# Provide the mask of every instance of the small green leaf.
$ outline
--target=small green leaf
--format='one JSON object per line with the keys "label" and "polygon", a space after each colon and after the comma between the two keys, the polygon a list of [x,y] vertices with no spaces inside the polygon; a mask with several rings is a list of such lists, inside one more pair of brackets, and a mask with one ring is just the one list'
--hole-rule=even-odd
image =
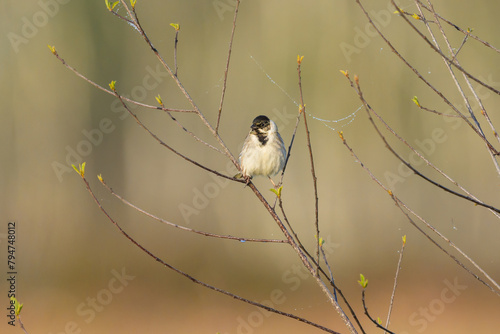
{"label": "small green leaf", "polygon": [[130,0],[131,5],[134,10],[136,3],[137,0]]}
{"label": "small green leaf", "polygon": [[277,197],[280,198],[281,198],[281,194],[283,186],[281,186],[277,189],[272,188],[269,190],[276,194]]}
{"label": "small green leaf", "polygon": [[155,97],[156,100],[162,107],[163,105],[162,99],[160,95],[159,95]]}
{"label": "small green leaf", "polygon": [[418,96],[414,96],[412,99],[413,102],[420,108],[421,106],[417,97]]}
{"label": "small green leaf", "polygon": [[83,178],[85,173],[85,168],[86,162],[82,162],[84,163],[78,165],[78,169],[73,163],[72,165],[73,169]]}
{"label": "small green leaf", "polygon": [[397,14],[404,13],[404,12],[401,8],[397,7],[396,8],[397,10],[393,12],[393,14]]}
{"label": "small green leaf", "polygon": [[120,1],[110,2],[109,0],[105,0],[106,6],[109,11],[112,11],[116,6],[119,2]]}
{"label": "small green leaf", "polygon": [[377,322],[380,326],[382,323],[382,319],[381,321],[380,317],[377,317]]}
{"label": "small green leaf", "polygon": [[360,280],[358,280],[358,282],[364,290],[366,288],[368,284],[368,280],[365,278],[363,274],[360,274]]}
{"label": "small green leaf", "polygon": [[171,26],[177,31],[181,30],[180,29],[180,25],[177,23],[170,23],[170,27]]}
{"label": "small green leaf", "polygon": [[403,245],[407,244],[406,243],[406,236],[405,234],[402,238]]}
{"label": "small green leaf", "polygon": [[19,316],[20,312],[21,312],[23,305],[24,304],[20,304],[15,297],[11,296],[10,299],[10,300],[14,302],[15,315],[18,316]]}
{"label": "small green leaf", "polygon": [[53,54],[56,55],[57,53],[55,47],[55,46],[48,45],[48,47]]}
{"label": "small green leaf", "polygon": [[116,89],[116,81],[111,81],[109,85],[110,89],[113,91],[117,90]]}

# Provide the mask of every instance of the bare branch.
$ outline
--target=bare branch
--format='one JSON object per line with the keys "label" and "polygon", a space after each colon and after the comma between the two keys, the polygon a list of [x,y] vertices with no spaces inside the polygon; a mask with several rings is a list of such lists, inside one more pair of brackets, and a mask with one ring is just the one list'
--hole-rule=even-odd
{"label": "bare branch", "polygon": [[294,319],[332,334],[341,334],[339,333],[301,317],[289,313],[283,312],[268,306],[248,299],[208,284],[190,275],[171,265],[155,255],[130,236],[108,213],[101,204],[92,190],[86,178],[82,175],[82,179],[87,189],[94,201],[110,222],[117,227],[121,234],[127,238],[132,243],[160,264],[192,281],[192,282],[219,293],[226,295],[235,299],[280,315]]}
{"label": "bare branch", "polygon": [[[347,143],[342,133],[341,134],[341,139],[344,145],[355,159],[361,166],[379,186],[387,192],[400,210],[406,217],[410,223],[412,225],[428,239],[434,245],[453,260],[468,273],[488,288],[494,293],[500,296],[500,285],[495,281],[474,261],[452,242],[424,219],[418,215],[413,211],[397,197],[394,194],[394,193],[383,184],[358,157]],[[424,224],[428,228],[455,250],[474,266],[478,270],[496,287],[496,290],[477,275],[453,255],[447,251],[440,245],[428,234],[413,221],[408,213],[409,212]]]}
{"label": "bare branch", "polygon": [[163,141],[139,120],[139,119],[130,109],[126,104],[120,95],[115,91],[114,94],[121,102],[123,106],[140,126],[150,134],[157,142],[171,151],[177,155],[197,166],[216,175],[236,182],[245,183],[245,181],[228,176],[220,173],[203,165],[180,153],[167,144]]}
{"label": "bare branch", "polygon": [[[397,50],[392,44],[378,28],[376,24],[373,21],[370,15],[366,10],[359,0],[355,0],[360,7],[367,18],[370,24],[384,41],[397,56],[399,58],[404,62],[404,64],[414,72],[420,80],[421,80],[430,88],[449,106],[459,115],[488,146],[489,149],[498,154],[498,152],[492,145],[465,116],[437,89],[419,73],[419,71],[408,62]],[[402,15],[400,16],[404,19],[411,25],[406,17],[402,11],[393,3],[395,7],[399,10]],[[413,28],[428,41],[432,48],[436,49],[420,32],[412,25]],[[441,55],[445,57],[447,56]]]}
{"label": "bare branch", "polygon": [[399,257],[395,276],[393,288],[391,296],[389,308],[385,327],[388,328],[390,323],[390,319],[392,311],[394,300],[396,290],[399,276],[399,272],[400,272],[403,255],[406,243],[406,234],[402,239],[402,245],[401,249],[399,253]]}
{"label": "bare branch", "polygon": [[228,53],[224,75],[224,78],[222,90],[217,120],[217,121],[215,130],[217,134],[219,131],[220,120],[224,101],[226,88],[227,86],[227,79],[229,68],[231,55],[234,36],[236,25],[237,18],[240,2],[240,0],[237,0],[235,8],[231,35],[229,44]]}
{"label": "bare branch", "polygon": [[[79,72],[73,67],[68,64],[63,58],[62,59],[56,51],[54,55],[64,66],[75,74],[82,79],[93,86],[102,91],[106,93],[114,96],[115,94],[114,92],[98,84],[92,80],[88,78]],[[136,105],[142,107],[159,110],[172,112],[191,113],[196,113],[196,110],[182,109],[168,108],[155,106],[142,103],[128,98],[122,95],[123,100]]]}
{"label": "bare branch", "polygon": [[[478,121],[477,120],[470,104],[455,76],[451,67],[443,57],[443,59],[457,87],[457,89],[460,93],[468,110],[478,129],[481,133],[483,137],[486,137]],[[463,77],[481,109],[482,114],[485,116],[497,139],[500,141],[496,130],[487,115],[486,110],[471,83],[468,77],[463,72]],[[436,20],[436,24],[440,30],[441,34],[445,41],[449,52],[453,54],[453,49],[442,27],[432,4],[430,1],[428,1],[429,7]],[[488,150],[498,174],[500,175],[500,166],[493,151]],[[433,33],[428,24],[424,21],[434,41],[436,48],[440,50],[439,45],[434,37]],[[456,56],[457,52],[454,57],[453,62],[458,65],[460,64]],[[423,16],[423,14],[418,2],[418,0],[415,0],[418,8]]]}
{"label": "bare branch", "polygon": [[[403,138],[394,131],[384,120],[368,103],[364,98],[358,81],[356,78],[356,87],[350,77],[346,76],[350,83],[352,88],[355,90],[362,102],[369,119],[372,125],[390,152],[394,155],[404,164],[416,174],[432,184],[450,193],[459,197],[470,201],[476,204],[487,208],[500,219],[500,217],[497,208],[486,204],[478,199],[466,189],[433,164]],[[428,165],[461,190],[468,195],[467,197],[450,189],[426,177],[415,169],[394,150],[385,138],[371,116],[372,113],[384,126],[387,130],[410,149],[422,160]]]}
{"label": "bare branch", "polygon": [[[486,41],[483,40],[477,36],[473,35],[470,30],[465,30],[459,27],[455,24],[448,20],[442,16],[436,13],[437,17],[465,35],[467,36],[465,37],[469,36],[474,39],[485,45],[486,47],[490,48],[500,54],[500,50],[492,45]],[[423,4],[421,0],[418,0],[419,4],[424,8],[430,12],[431,10],[424,4]]]}
{"label": "bare branch", "polygon": [[[400,12],[401,16],[424,41],[437,53],[442,57],[450,64],[466,75],[469,78],[493,92],[500,95],[500,91],[480,80],[469,73],[465,69],[455,62],[454,62],[443,53],[436,47],[432,43],[428,38],[415,27],[401,10],[393,0],[391,0],[394,7]],[[361,7],[360,0],[356,0],[356,1]]]}
{"label": "bare branch", "polygon": [[365,290],[363,287],[362,294],[362,302],[364,310],[365,315],[370,319],[370,321],[374,323],[378,328],[382,329],[386,332],[391,334],[395,334],[395,333],[389,330],[378,323],[375,319],[371,317],[368,311],[365,301]]}
{"label": "bare branch", "polygon": [[110,187],[107,184],[103,179],[100,179],[101,182],[111,194],[128,206],[142,213],[147,216],[164,224],[186,231],[210,237],[235,240],[242,242],[251,242],[274,243],[289,243],[285,240],[275,239],[260,239],[250,238],[236,237],[229,235],[222,235],[201,231],[190,228],[183,226],[167,221],[152,214],[148,212],[133,204],[118,194]]}
{"label": "bare branch", "polygon": [[316,268],[316,275],[319,275],[320,249],[319,219],[319,206],[318,193],[317,180],[312,149],[310,135],[310,133],[307,122],[306,109],[303,96],[301,76],[301,69],[302,57],[298,57],[298,64],[297,68],[298,76],[298,80],[300,99],[300,110],[303,115],[306,134],[307,145],[309,153],[313,183],[315,202],[315,221],[314,223],[316,231],[316,257],[318,265]]}

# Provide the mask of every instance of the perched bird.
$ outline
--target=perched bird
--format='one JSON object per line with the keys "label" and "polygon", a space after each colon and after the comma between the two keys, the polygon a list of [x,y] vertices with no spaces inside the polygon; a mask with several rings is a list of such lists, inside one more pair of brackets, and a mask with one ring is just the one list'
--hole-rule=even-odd
{"label": "perched bird", "polygon": [[242,169],[243,177],[251,178],[258,175],[268,176],[272,183],[276,186],[270,177],[279,173],[284,168],[286,157],[286,151],[283,140],[278,132],[277,125],[265,115],[260,115],[255,118],[252,123],[250,132],[246,138],[241,152],[239,156],[239,161]]}

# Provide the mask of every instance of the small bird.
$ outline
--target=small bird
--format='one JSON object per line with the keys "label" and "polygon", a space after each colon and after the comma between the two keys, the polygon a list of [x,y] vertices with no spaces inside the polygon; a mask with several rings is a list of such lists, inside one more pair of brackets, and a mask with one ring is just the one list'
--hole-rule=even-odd
{"label": "small bird", "polygon": [[242,170],[243,176],[250,179],[254,176],[260,175],[269,177],[274,186],[276,187],[271,177],[279,173],[284,167],[286,159],[286,150],[282,139],[278,131],[277,125],[265,115],[260,115],[255,118],[252,123],[250,132],[246,138],[241,152],[239,156],[239,160]]}

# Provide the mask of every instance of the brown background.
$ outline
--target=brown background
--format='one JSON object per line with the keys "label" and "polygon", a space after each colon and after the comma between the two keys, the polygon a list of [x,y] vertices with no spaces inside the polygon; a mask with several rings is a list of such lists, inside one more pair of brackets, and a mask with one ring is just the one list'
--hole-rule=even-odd
{"label": "brown background", "polygon": [[[104,205],[131,235],[165,261],[204,281],[257,301],[274,300],[279,309],[306,317],[343,333],[347,332],[313,281],[294,271],[299,261],[286,245],[256,244],[206,238],[162,225],[122,205],[101,186],[95,176],[101,173],[111,187],[135,204],[174,223],[206,231],[248,237],[281,238],[280,232],[251,191],[238,183],[225,183],[189,164],[162,148],[129,117],[121,119],[113,98],[76,77],[53,57],[46,44],[55,45],[60,55],[74,67],[103,86],[116,79],[118,90],[153,105],[159,93],[168,107],[189,108],[171,80],[163,76],[151,79],[158,63],[136,31],[106,11],[104,1],[5,1],[1,2],[0,92],[1,141],[0,202],[2,245],[6,245],[7,221],[17,221],[17,296],[24,305],[22,316],[29,333],[110,333],[320,333],[313,328],[279,316],[261,313],[252,307],[194,285],[146,256],[120,235],[93,203],[78,175],[72,171],[56,175],[54,165],[65,165],[68,152],[80,150],[91,185]],[[416,95],[425,106],[447,113],[449,108],[405,67],[370,29],[355,1],[251,1],[241,3],[220,133],[235,156],[255,115],[266,114],[275,120],[286,143],[291,140],[297,107],[280,89],[298,101],[296,55],[303,55],[303,88],[308,113],[319,119],[339,120],[355,113],[355,120],[328,123],[333,129],[310,117],[319,186],[321,233],[331,251],[328,258],[336,278],[370,332],[374,331],[361,312],[358,278],[362,272],[370,281],[366,299],[372,316],[386,318],[402,236],[408,237],[390,328],[400,333],[494,333],[498,327],[499,298],[467,274],[412,227],[389,198],[358,165],[337,137],[340,130],[366,165],[387,185],[387,173],[397,174],[399,163],[388,153],[370,125],[358,99],[339,69],[358,74],[368,101],[410,144],[427,143],[421,148],[429,159],[485,202],[498,206],[499,179],[483,144],[466,124],[419,111],[410,99]],[[178,56],[180,78],[210,122],[216,121],[234,6],[232,1],[137,1],[142,24],[165,59],[172,64],[174,30],[168,24],[177,21],[181,26]],[[494,278],[499,279],[499,220],[486,210],[449,195],[409,175],[393,186],[393,192],[471,257]],[[366,4],[396,46],[419,71],[458,106],[464,106],[441,60],[393,11],[386,0]],[[314,246],[312,185],[304,132],[301,124],[286,174],[283,195],[289,218],[307,246]],[[489,1],[435,1],[435,9],[464,29],[469,28],[498,47],[498,3]],[[155,110],[135,109],[143,121],[176,149],[213,168],[226,171],[227,160],[186,135],[164,114]],[[499,55],[470,39],[459,54],[464,67],[500,89]],[[196,115],[176,115],[185,126],[214,143]],[[498,97],[478,88],[494,122],[498,123]],[[112,273],[123,271],[132,278],[121,290]],[[254,181],[268,199],[272,199],[269,182],[263,178]],[[459,46],[464,36],[447,27],[453,47]],[[411,152],[388,135],[403,157],[408,158]],[[400,7],[414,13],[413,1],[403,0]],[[186,220],[179,208],[198,210]],[[108,133],[96,134],[103,121],[109,124]],[[421,170],[444,182],[421,163]],[[95,134],[89,147],[85,131]],[[0,327],[19,332],[7,325],[5,316]],[[351,47],[357,50],[349,55],[341,50]],[[0,304],[6,314],[7,298]],[[14,35],[21,44],[11,43]]]}

